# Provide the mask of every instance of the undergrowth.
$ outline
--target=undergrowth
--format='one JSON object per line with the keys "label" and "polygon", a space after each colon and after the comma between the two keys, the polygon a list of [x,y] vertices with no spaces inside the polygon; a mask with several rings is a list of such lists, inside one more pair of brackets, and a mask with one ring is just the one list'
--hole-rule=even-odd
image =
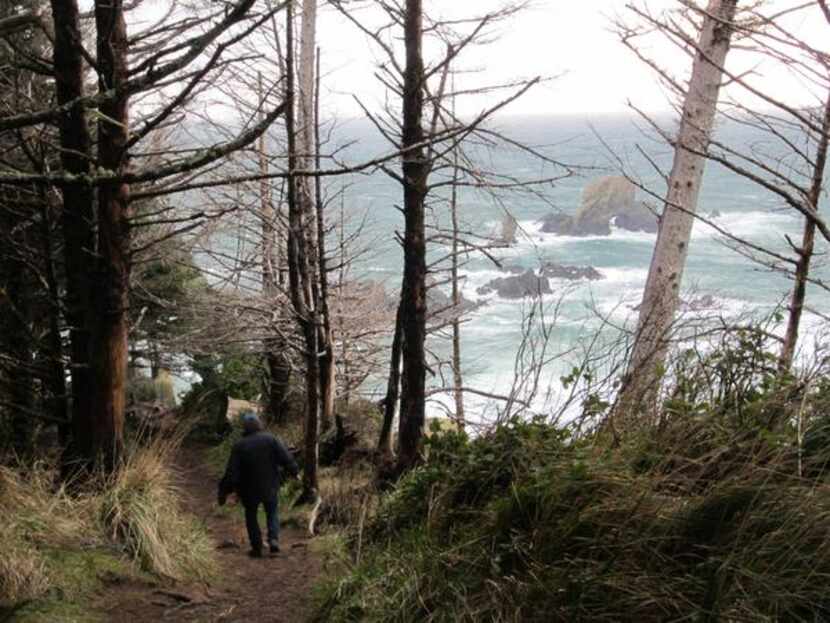
{"label": "undergrowth", "polygon": [[159,440],[136,446],[128,452],[122,467],[110,477],[97,476],[82,484],[74,483],[70,487],[56,485],[57,475],[53,466],[43,463],[0,468],[0,620],[9,615],[24,621],[93,620],[88,600],[107,575],[132,578],[176,580],[208,579],[215,570],[212,547],[203,526],[182,510],[170,467],[171,454],[179,441]]}
{"label": "undergrowth", "polygon": [[172,453],[178,448],[180,438],[166,440],[159,440],[148,446],[139,447],[128,455],[124,467],[109,478],[98,498],[100,518],[104,528],[113,541],[121,544],[127,554],[131,556],[142,569],[164,577],[179,580],[195,579],[206,580],[216,571],[212,544],[202,523],[183,511],[179,502],[181,493],[174,483],[170,467]]}
{"label": "undergrowth", "polygon": [[765,348],[753,335],[742,335],[735,343],[692,362],[687,357],[676,391],[669,392],[660,423],[627,432],[620,445],[609,444],[604,434],[580,438],[542,421],[513,421],[473,439],[452,431],[433,435],[426,441],[426,462],[403,478],[360,529],[353,527],[346,571],[319,586],[315,622],[406,622],[735,621],[830,621],[830,487],[824,477],[830,426],[826,408],[830,395],[824,374],[807,379],[780,376],[771,357],[748,350]]}

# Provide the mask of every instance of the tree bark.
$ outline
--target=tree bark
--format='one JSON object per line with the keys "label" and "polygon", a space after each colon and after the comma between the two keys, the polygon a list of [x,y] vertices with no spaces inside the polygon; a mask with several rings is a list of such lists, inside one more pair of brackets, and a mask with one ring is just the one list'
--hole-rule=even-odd
{"label": "tree bark", "polygon": [[378,451],[384,463],[391,463],[393,458],[392,437],[392,431],[395,412],[398,404],[400,384],[402,343],[403,337],[401,322],[401,303],[399,303],[396,314],[394,334],[391,349],[389,374],[386,393],[383,405],[383,419],[378,444]]}
{"label": "tree bark", "polygon": [[680,289],[705,163],[705,156],[713,127],[722,80],[724,63],[730,46],[737,0],[710,0],[703,22],[691,76],[684,102],[680,126],[675,145],[674,161],[668,182],[667,194],[656,244],[641,305],[634,346],[615,412],[630,420],[641,420],[644,412],[653,409],[658,393],[670,339],[671,328],[679,303]]}
{"label": "tree bark", "polygon": [[287,199],[289,214],[288,246],[289,288],[292,305],[304,339],[304,355],[306,366],[306,411],[304,423],[304,460],[302,501],[316,500],[318,485],[317,469],[319,460],[319,378],[316,312],[313,307],[314,301],[307,250],[306,215],[304,209],[309,205],[300,195],[297,179],[293,174],[297,169],[298,161],[295,120],[295,98],[293,20],[293,2],[288,2],[287,9],[286,38],[287,43],[286,64],[286,128],[288,143],[288,160]]}
{"label": "tree bark", "polygon": [[402,385],[400,413],[398,471],[402,472],[411,468],[420,460],[425,417],[425,378],[426,374],[425,353],[426,318],[426,275],[425,202],[429,165],[423,148],[424,132],[422,125],[424,100],[424,69],[422,52],[423,20],[421,0],[407,0],[405,5],[404,26],[404,40],[406,52],[406,62],[403,87],[402,168],[404,184],[404,268],[401,292],[402,362]]}
{"label": "tree bark", "polygon": [[452,235],[451,278],[452,288],[453,315],[452,326],[452,359],[454,394],[455,410],[455,420],[459,430],[463,431],[465,427],[465,417],[463,391],[463,380],[461,364],[461,350],[460,321],[459,315],[461,308],[461,300],[458,281],[459,243],[459,233],[457,208],[458,156],[456,150],[453,155],[453,182],[451,190],[450,207],[451,213]]}
{"label": "tree bark", "polygon": [[[64,266],[66,277],[66,316],[70,333],[70,360],[72,437],[64,455],[64,475],[73,471],[76,463],[90,461],[95,455],[91,435],[94,379],[90,363],[91,328],[93,324],[93,307],[91,291],[95,252],[93,189],[80,179],[62,187],[62,220]],[[82,39],[77,0],[51,0],[51,9],[54,25],[54,43],[53,62],[57,101],[61,107],[78,100],[83,96],[83,61],[80,45]],[[58,121],[61,151],[60,156],[63,170],[79,179],[90,173],[90,136],[83,105],[77,104],[61,115]]]}
{"label": "tree bark", "polygon": [[[787,326],[779,362],[782,373],[790,370],[798,341],[800,323],[805,302],[807,281],[813,256],[816,226],[815,222],[809,218],[805,220],[801,246],[798,250],[798,258],[795,271],[795,280],[792,293]],[[828,95],[824,110],[822,129],[816,152],[810,189],[807,198],[807,208],[818,214],[820,197],[824,186],[824,175],[827,161],[828,143],[830,139],[830,95]]]}
{"label": "tree bark", "polygon": [[[342,418],[335,413],[336,379],[336,366],[333,343],[333,330],[329,302],[329,288],[325,233],[325,206],[322,194],[322,179],[317,175],[315,182],[317,246],[319,278],[319,304],[321,324],[318,340],[322,351],[320,359],[321,424],[324,431],[330,428],[332,421],[335,422],[338,436],[342,437],[344,429]],[[320,82],[320,57],[318,49],[316,60],[316,83],[314,91],[314,153],[315,169],[320,171],[321,165],[320,156],[321,146],[319,112]]]}
{"label": "tree bark", "polygon": [[[277,242],[277,213],[269,180],[263,179],[260,183],[260,190],[262,277],[262,292],[268,304],[277,306],[280,287],[280,255]],[[268,419],[275,424],[284,424],[287,419],[285,404],[290,381],[291,367],[287,355],[287,341],[275,331],[274,337],[267,339],[264,344],[265,358],[268,371]],[[259,163],[260,173],[264,175],[268,173],[266,134],[263,133],[259,141]],[[264,104],[264,93],[260,74],[259,81],[260,104]]]}
{"label": "tree bark", "polygon": [[[105,467],[111,469],[116,465],[122,449],[125,399],[128,359],[128,299],[130,264],[130,206],[129,187],[126,183],[116,182],[100,185],[98,193],[98,225],[99,277],[96,305],[97,317],[93,334],[92,367],[96,381],[90,434],[95,457],[100,457]],[[129,123],[128,98],[121,87],[128,79],[127,53],[128,49],[127,33],[121,0],[96,0],[95,6],[97,65],[99,76],[99,90],[103,93],[114,89],[116,93],[100,106],[101,115],[98,124],[98,167],[121,173],[128,167],[127,147]]]}

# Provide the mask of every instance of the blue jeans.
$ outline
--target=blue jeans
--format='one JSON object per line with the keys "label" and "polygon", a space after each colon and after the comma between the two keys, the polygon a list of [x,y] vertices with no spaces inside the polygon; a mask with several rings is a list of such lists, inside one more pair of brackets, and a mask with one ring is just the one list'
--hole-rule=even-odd
{"label": "blue jeans", "polygon": [[252,549],[261,551],[263,546],[261,533],[257,515],[260,503],[264,506],[267,523],[267,530],[269,543],[273,541],[278,541],[279,537],[278,500],[276,496],[272,499],[245,505],[245,517],[249,540]]}

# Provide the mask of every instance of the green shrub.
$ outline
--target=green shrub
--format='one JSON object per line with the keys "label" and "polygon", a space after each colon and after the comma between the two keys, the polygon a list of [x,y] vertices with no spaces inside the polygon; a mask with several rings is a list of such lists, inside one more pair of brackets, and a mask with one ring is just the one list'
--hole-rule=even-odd
{"label": "green shrub", "polygon": [[625,452],[599,451],[543,423],[513,423],[472,441],[453,433],[429,440],[429,461],[406,476],[386,499],[365,532],[362,561],[344,578],[325,585],[317,621],[546,621],[594,621],[739,620],[818,621],[830,617],[830,602],[823,591],[830,577],[830,486],[796,478],[789,463],[748,464],[697,492],[672,490],[665,481],[670,476],[657,470],[634,471]]}

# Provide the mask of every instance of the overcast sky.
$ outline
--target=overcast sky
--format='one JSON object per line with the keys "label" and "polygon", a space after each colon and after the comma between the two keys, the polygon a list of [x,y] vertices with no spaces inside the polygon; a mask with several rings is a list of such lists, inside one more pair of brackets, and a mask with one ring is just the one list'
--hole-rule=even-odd
{"label": "overcast sky", "polygon": [[[630,101],[639,108],[650,111],[668,110],[669,104],[665,91],[653,72],[622,45],[614,25],[616,18],[633,24],[637,20],[626,8],[630,0],[531,0],[530,7],[488,32],[495,40],[488,45],[472,48],[453,67],[457,69],[484,70],[467,80],[479,84],[496,84],[522,77],[558,77],[539,86],[511,106],[507,112],[515,114],[588,114],[625,112]],[[383,103],[385,92],[373,75],[378,62],[384,60],[368,37],[322,1],[318,22],[318,42],[322,50],[324,116],[360,116],[360,109],[353,99],[356,94],[371,109]],[[766,88],[797,103],[808,101],[804,85],[785,71],[736,49],[730,54],[729,65],[738,74],[751,69]],[[455,18],[479,15],[496,6],[504,6],[504,0],[424,0],[426,10],[444,17]],[[659,36],[642,42],[650,54],[675,75],[685,79],[691,67],[690,58]],[[816,8],[811,14],[804,12],[787,19],[787,27],[826,48],[828,26]],[[681,5],[680,0],[633,0],[653,13]],[[473,114],[494,100],[492,95],[489,101],[458,101],[460,114]],[[803,4],[803,0],[766,0],[772,11]],[[167,3],[163,0],[148,0],[144,10],[159,14]],[[368,24],[378,17],[369,10],[359,14]],[[747,97],[732,90],[733,97]]]}
{"label": "overcast sky", "polygon": [[[539,86],[509,109],[516,113],[618,112],[624,110],[627,98],[634,96],[653,107],[664,107],[665,100],[651,73],[623,48],[613,30],[612,18],[625,7],[622,0],[539,0],[530,7],[497,28],[498,39],[487,45],[470,50],[458,63],[467,68],[486,69],[488,82],[497,83],[517,77],[560,76],[555,80]],[[373,60],[368,39],[328,9],[321,14],[320,31],[325,64],[329,69],[328,88],[358,91],[367,99],[381,99],[382,94],[370,71]],[[456,5],[473,13],[481,11],[481,3],[474,0],[460,0]],[[355,106],[346,97],[337,99],[341,112],[352,111]],[[653,4],[662,6],[677,0],[658,0]]]}
{"label": "overcast sky", "polygon": [[[652,111],[669,109],[669,104],[664,91],[654,73],[621,44],[613,22],[619,18],[631,23],[635,19],[626,8],[627,0],[536,0],[528,8],[496,29],[500,37],[489,45],[471,50],[460,63],[465,68],[486,68],[488,82],[496,83],[520,76],[558,76],[511,105],[510,112],[518,114],[565,113],[617,113],[625,111],[629,100],[641,108]],[[322,48],[326,87],[334,92],[328,104],[341,114],[354,114],[360,110],[352,102],[351,93],[358,93],[367,101],[383,101],[382,89],[372,77],[372,67],[379,57],[372,54],[369,40],[329,9],[321,12],[319,39]],[[732,53],[730,62],[737,72],[753,69],[782,96],[804,99],[803,88],[784,71],[774,69],[771,63],[758,64],[738,49]],[[655,37],[645,42],[653,56],[677,75],[686,76],[690,68],[690,58],[660,38]],[[473,15],[499,3],[494,0],[428,0],[425,4],[454,17],[464,14]],[[790,28],[814,39],[821,37],[826,41],[828,26],[815,11],[811,16],[802,13],[787,22]],[[679,0],[637,0],[654,12],[678,6]],[[778,9],[804,3],[797,0],[774,0],[769,4]],[[480,104],[471,103],[472,108],[461,112],[473,113]]]}

